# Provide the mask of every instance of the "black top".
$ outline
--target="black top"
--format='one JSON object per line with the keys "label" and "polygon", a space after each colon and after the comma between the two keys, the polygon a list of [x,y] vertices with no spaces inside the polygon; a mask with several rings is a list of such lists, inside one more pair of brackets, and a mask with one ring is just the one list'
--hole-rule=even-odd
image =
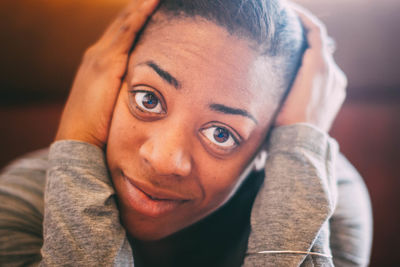
{"label": "black top", "polygon": [[135,267],[192,267],[203,266],[212,267],[233,267],[242,265],[247,248],[247,244],[250,231],[250,219],[251,209],[255,198],[264,180],[264,171],[252,172],[243,183],[236,193],[226,204],[210,215],[198,222],[172,235],[157,241],[141,241],[130,238],[134,256],[135,263]]}

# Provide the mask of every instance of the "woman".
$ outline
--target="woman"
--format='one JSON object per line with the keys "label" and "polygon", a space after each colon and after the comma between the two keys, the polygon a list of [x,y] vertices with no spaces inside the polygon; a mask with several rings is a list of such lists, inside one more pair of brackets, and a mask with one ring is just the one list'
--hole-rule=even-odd
{"label": "woman", "polygon": [[[8,218],[1,227],[5,233],[7,262],[40,262],[44,265],[124,265],[147,266],[262,266],[333,265],[333,260],[341,266],[367,265],[369,249],[368,222],[359,223],[369,216],[367,211],[357,221],[355,245],[338,239],[348,230],[344,221],[335,222],[343,213],[369,203],[357,176],[352,170],[344,177],[361,196],[352,205],[342,196],[339,183],[339,200],[336,193],[338,184],[335,176],[337,145],[326,134],[344,98],[345,78],[329,54],[326,34],[321,25],[303,11],[298,11],[307,32],[308,46],[294,84],[294,79],[304,48],[301,26],[290,8],[277,1],[163,1],[155,13],[157,0],[133,1],[109,28],[98,42],[87,51],[66,104],[56,138],[37,175],[31,170],[20,176],[32,182],[34,176],[42,182],[38,192],[45,190],[44,200],[22,197],[29,205],[44,205],[43,219],[39,216],[39,229],[43,224],[43,240],[36,231],[15,230],[19,218],[27,219],[27,211],[15,216],[15,208],[6,208],[2,216]],[[19,202],[18,186],[8,186],[7,179],[23,167],[14,166],[4,173],[3,198],[9,207]],[[281,104],[290,85],[292,89],[281,109]],[[338,168],[349,168],[343,158]],[[335,210],[345,202],[347,208]],[[269,147],[263,145],[268,135]],[[16,259],[12,253],[25,255]],[[265,168],[265,184],[261,187]],[[36,243],[31,247],[33,235]],[[250,212],[252,230],[250,235]]]}

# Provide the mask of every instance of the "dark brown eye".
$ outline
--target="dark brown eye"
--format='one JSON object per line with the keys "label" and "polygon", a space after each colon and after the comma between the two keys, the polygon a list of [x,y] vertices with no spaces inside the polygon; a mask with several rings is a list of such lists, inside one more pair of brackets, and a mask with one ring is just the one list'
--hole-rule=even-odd
{"label": "dark brown eye", "polygon": [[142,101],[143,106],[149,109],[151,109],[155,108],[158,104],[159,100],[158,99],[155,95],[151,93],[147,93],[147,94],[143,96]]}
{"label": "dark brown eye", "polygon": [[161,114],[165,112],[160,100],[154,93],[147,91],[133,91],[134,96],[137,107],[142,111],[144,111],[150,113]]}
{"label": "dark brown eye", "polygon": [[230,133],[226,129],[218,127],[216,127],[214,131],[214,138],[217,142],[222,143],[226,142],[229,138],[230,137]]}
{"label": "dark brown eye", "polygon": [[213,125],[212,126],[205,128],[204,127],[201,131],[202,135],[213,144],[222,149],[229,150],[234,148],[239,145],[239,143],[234,136],[231,131],[226,128]]}

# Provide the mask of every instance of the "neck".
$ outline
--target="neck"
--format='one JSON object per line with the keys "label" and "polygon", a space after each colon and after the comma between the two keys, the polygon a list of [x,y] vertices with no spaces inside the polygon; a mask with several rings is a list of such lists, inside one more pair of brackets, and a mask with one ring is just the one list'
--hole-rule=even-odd
{"label": "neck", "polygon": [[243,260],[247,247],[247,242],[250,231],[250,218],[251,208],[257,193],[263,181],[264,171],[250,174],[234,196],[222,207],[202,220],[178,232],[160,240],[154,241],[141,241],[129,236],[133,251],[136,266],[140,267],[165,266],[240,266]]}

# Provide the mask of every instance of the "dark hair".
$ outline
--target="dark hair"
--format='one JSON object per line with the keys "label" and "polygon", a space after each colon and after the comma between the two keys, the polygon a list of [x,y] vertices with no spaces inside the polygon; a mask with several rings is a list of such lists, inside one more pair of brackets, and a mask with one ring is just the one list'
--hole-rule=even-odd
{"label": "dark hair", "polygon": [[[261,54],[269,56],[274,58],[275,67],[284,80],[283,88],[288,89],[291,85],[296,74],[306,45],[302,27],[298,18],[290,8],[282,0],[162,0],[158,10],[171,18],[192,18],[197,16],[213,22],[227,29],[229,33],[255,41]],[[284,90],[280,92],[273,92],[276,100],[281,101],[288,90]]]}

